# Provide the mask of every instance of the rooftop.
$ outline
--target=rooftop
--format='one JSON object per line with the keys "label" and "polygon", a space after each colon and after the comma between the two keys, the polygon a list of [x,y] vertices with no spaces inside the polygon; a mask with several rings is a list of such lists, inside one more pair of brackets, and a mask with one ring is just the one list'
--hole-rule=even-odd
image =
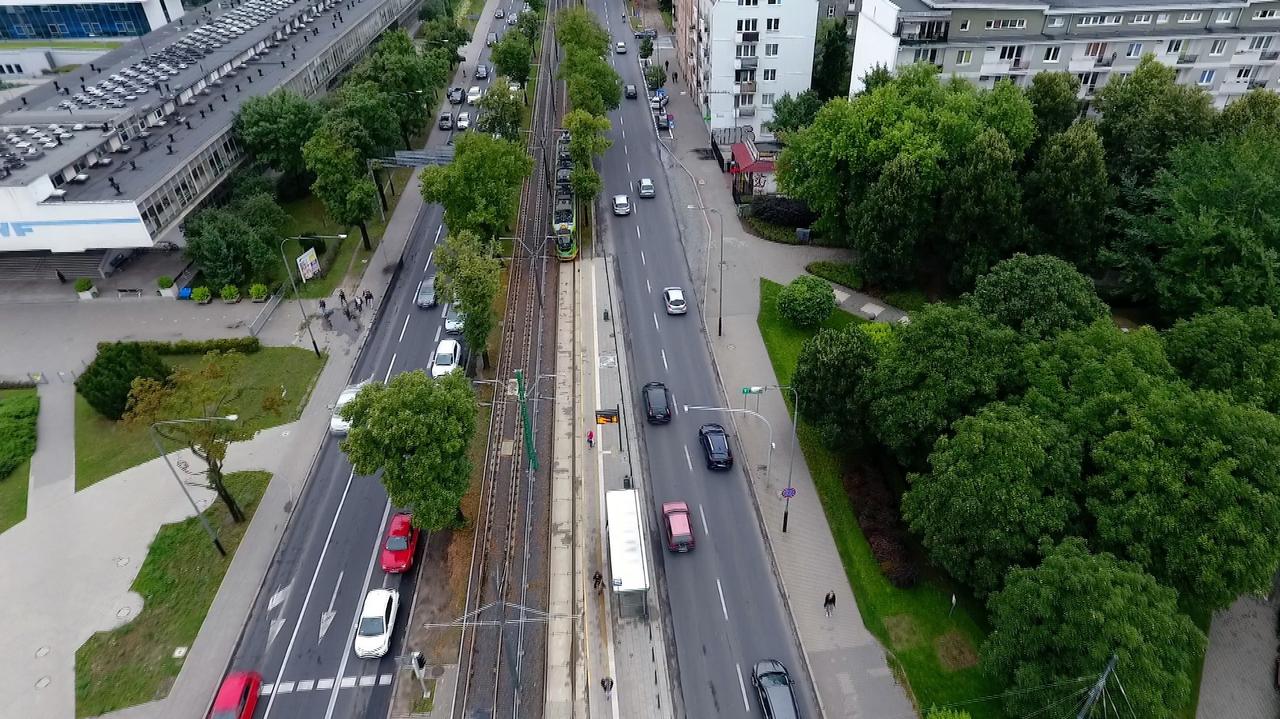
{"label": "rooftop", "polygon": [[995,8],[1011,10],[1033,9],[1042,11],[1101,10],[1125,11],[1161,8],[1166,9],[1186,9],[1219,7],[1226,8],[1242,7],[1245,3],[1235,1],[1229,2],[1222,0],[1012,0],[891,0],[904,12],[926,12],[944,10],[989,9]]}

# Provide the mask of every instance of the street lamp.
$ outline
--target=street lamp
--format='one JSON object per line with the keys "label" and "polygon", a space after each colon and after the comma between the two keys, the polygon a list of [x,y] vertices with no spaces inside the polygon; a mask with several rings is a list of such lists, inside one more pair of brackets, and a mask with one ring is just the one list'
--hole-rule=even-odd
{"label": "street lamp", "polygon": [[[284,265],[304,323],[307,329],[315,353],[318,358],[322,356],[300,297],[293,274],[284,251],[284,244],[290,240],[303,240],[301,236],[283,238],[281,242],[279,248],[282,261]],[[319,239],[333,239],[346,240],[347,234],[329,236],[313,236]]]}
{"label": "street lamp", "polygon": [[785,385],[768,385],[764,386],[758,386],[742,387],[743,395],[752,394],[761,394],[769,389],[789,390],[793,393],[794,406],[793,429],[789,454],[787,481],[787,489],[784,493],[785,506],[782,527],[782,532],[786,534],[788,525],[790,498],[794,492],[792,483],[795,451],[798,422],[800,418],[798,392],[793,386]]}
{"label": "street lamp", "polygon": [[200,423],[222,421],[235,421],[239,418],[237,414],[231,414],[227,416],[155,421],[150,425],[149,431],[158,453],[163,459],[188,500],[201,524],[210,537],[215,547],[223,557],[228,555],[214,530],[195,502],[185,484],[178,475],[167,454],[160,443],[160,436],[157,427],[161,425]]}
{"label": "street lamp", "polygon": [[718,292],[719,296],[718,305],[718,328],[717,335],[722,336],[723,322],[723,299],[724,295],[723,288],[724,254],[724,219],[722,214],[716,209],[703,206],[692,205],[688,205],[687,208],[693,210],[700,210],[704,212],[704,217],[707,212],[715,213],[719,218],[719,269]]}
{"label": "street lamp", "polygon": [[752,410],[722,407],[699,406],[683,405],[684,412],[695,411],[741,413],[751,415],[757,417],[765,423],[769,432],[769,443],[767,457],[765,467],[766,483],[768,480],[772,451],[774,447],[772,426],[768,419],[759,413]]}

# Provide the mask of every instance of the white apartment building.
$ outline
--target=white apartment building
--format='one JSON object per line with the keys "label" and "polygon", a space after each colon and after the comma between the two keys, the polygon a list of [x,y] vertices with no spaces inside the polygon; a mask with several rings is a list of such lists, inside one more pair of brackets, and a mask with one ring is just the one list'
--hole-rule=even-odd
{"label": "white apartment building", "polygon": [[764,126],[773,116],[773,103],[787,93],[796,95],[810,88],[818,10],[816,0],[677,0],[674,19],[677,56],[681,74],[690,79],[691,91],[698,99],[709,129],[751,127],[759,139],[772,138]]}
{"label": "white apartment building", "polygon": [[944,76],[959,76],[986,88],[1005,78],[1024,86],[1039,71],[1069,71],[1081,79],[1081,99],[1089,100],[1112,78],[1130,73],[1145,53],[1177,69],[1179,82],[1204,87],[1220,108],[1254,87],[1276,88],[1280,51],[1280,4],[1277,0],[1232,2],[1217,0],[1168,2],[1128,0],[1050,0],[1039,2],[957,2],[953,0],[860,0],[853,55],[851,95],[862,90],[862,77],[879,63],[892,69],[920,61],[936,64]]}

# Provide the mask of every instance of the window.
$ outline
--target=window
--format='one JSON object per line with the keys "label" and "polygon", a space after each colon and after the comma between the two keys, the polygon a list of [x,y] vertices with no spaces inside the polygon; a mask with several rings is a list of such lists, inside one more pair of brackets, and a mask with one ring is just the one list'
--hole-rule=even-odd
{"label": "window", "polygon": [[[765,57],[777,57],[779,50],[779,45],[776,43],[765,44]],[[754,54],[754,47],[753,49],[753,56]]]}
{"label": "window", "polygon": [[1048,22],[1048,27],[1054,28],[1061,27],[1065,24],[1065,19],[1059,16],[1055,16],[1050,18]]}
{"label": "window", "polygon": [[766,21],[766,31],[774,32],[779,31],[780,27],[780,18],[767,18]]}
{"label": "window", "polygon": [[1149,13],[1143,13],[1134,15],[1130,22],[1133,24],[1151,24],[1153,16]]}
{"label": "window", "polygon": [[1045,48],[1045,51],[1043,60],[1047,63],[1055,63],[1059,62],[1060,51],[1060,47],[1055,46]]}
{"label": "window", "polygon": [[1169,22],[1169,15],[1166,13],[1159,13],[1156,20],[1157,24],[1163,24]]}
{"label": "window", "polygon": [[1198,84],[1204,86],[1211,85],[1215,79],[1216,70],[1209,69],[1211,70],[1203,70],[1200,75]]}
{"label": "window", "polygon": [[960,31],[969,31],[969,20],[965,19],[960,24]]}
{"label": "window", "polygon": [[1257,36],[1250,39],[1249,50],[1265,50],[1271,47],[1272,41],[1272,36]]}
{"label": "window", "polygon": [[1233,11],[1227,10],[1218,11],[1218,12],[1215,18],[1215,23],[1220,24],[1228,24],[1232,22],[1233,18]]}
{"label": "window", "polygon": [[758,6],[760,0],[738,0],[738,6]]}
{"label": "window", "polygon": [[1178,23],[1191,23],[1200,22],[1203,17],[1203,12],[1184,12],[1179,16]]}
{"label": "window", "polygon": [[836,10],[835,6],[832,5],[827,7],[827,18],[834,18]]}
{"label": "window", "polygon": [[19,74],[23,73],[23,69],[21,65],[19,64],[14,64],[15,72]]}
{"label": "window", "polygon": [[1252,75],[1253,67],[1244,67],[1238,69],[1237,74],[1237,80],[1245,80],[1249,79]]}
{"label": "window", "polygon": [[1130,43],[1127,48],[1126,57],[1131,58],[1137,58],[1141,56],[1143,47],[1142,43]]}
{"label": "window", "polygon": [[1018,29],[1025,29],[1026,25],[1026,20],[1021,17],[1016,19],[1007,19],[987,20],[985,24],[987,30]]}
{"label": "window", "polygon": [[1114,25],[1120,25],[1123,19],[1121,15],[1094,15],[1090,16],[1082,16],[1077,24],[1083,26]]}
{"label": "window", "polygon": [[[781,0],[767,0],[767,5],[779,5],[781,2]],[[832,9],[834,6],[828,8],[829,13],[832,12]]]}
{"label": "window", "polygon": [[1085,52],[1085,56],[1092,57],[1101,57],[1105,52],[1107,47],[1107,43],[1099,42],[1092,42],[1087,44]]}
{"label": "window", "polygon": [[763,69],[763,81],[776,81],[777,77],[777,69]]}
{"label": "window", "polygon": [[999,52],[999,59],[1003,61],[1015,61],[1020,59],[1022,54],[1023,46],[1001,46]]}
{"label": "window", "polygon": [[756,43],[748,43],[746,44],[740,44],[736,46],[736,52],[735,57],[739,58],[750,57],[756,57]]}
{"label": "window", "polygon": [[761,104],[764,106],[772,106],[774,103],[774,93],[761,93]]}
{"label": "window", "polygon": [[922,62],[933,63],[937,63],[938,52],[938,48],[917,48],[913,54],[913,63],[918,63]]}
{"label": "window", "polygon": [[1166,48],[1166,54],[1180,54],[1183,48],[1183,40],[1170,40]]}
{"label": "window", "polygon": [[1224,54],[1226,47],[1226,40],[1219,39],[1213,41],[1209,54],[1212,56],[1220,56]]}
{"label": "window", "polygon": [[758,27],[757,22],[758,22],[756,18],[745,19],[739,18],[736,23],[736,28],[737,32],[752,32],[757,31]]}
{"label": "window", "polygon": [[1275,19],[1280,16],[1280,10],[1274,9],[1269,9],[1265,10],[1256,10],[1252,18],[1255,20],[1266,20]]}
{"label": "window", "polygon": [[955,63],[957,65],[967,65],[971,63],[972,59],[972,50],[958,50],[956,54]]}

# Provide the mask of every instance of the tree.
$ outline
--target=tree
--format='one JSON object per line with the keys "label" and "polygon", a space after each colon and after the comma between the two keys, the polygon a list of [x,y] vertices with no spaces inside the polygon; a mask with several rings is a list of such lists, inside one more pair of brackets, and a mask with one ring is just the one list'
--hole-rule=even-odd
{"label": "tree", "polygon": [[542,18],[540,12],[536,13],[522,13],[519,17],[516,28],[529,42],[531,47],[534,42],[538,37],[542,28]]}
{"label": "tree", "polygon": [[[4,436],[0,438],[0,482],[8,479],[17,468],[33,456],[37,445],[37,430],[40,402],[40,398],[35,392],[9,395],[0,400],[0,427],[4,428]],[[10,482],[27,480],[25,476],[19,479],[9,479]]]}
{"label": "tree", "polygon": [[520,189],[533,167],[533,161],[519,144],[480,133],[466,133],[455,144],[454,160],[447,165],[424,168],[421,177],[421,190],[426,201],[444,205],[446,223],[453,233],[468,229],[487,241],[498,236],[519,208]]}
{"label": "tree", "polygon": [[834,291],[830,283],[820,278],[808,274],[799,276],[779,291],[776,299],[778,314],[796,327],[805,328],[817,327],[827,320],[836,307]]}
{"label": "tree", "polygon": [[1261,87],[1248,92],[1243,96],[1227,105],[1218,116],[1219,133],[1244,133],[1257,128],[1280,130],[1280,96],[1273,91]]}
{"label": "tree", "polygon": [[1238,403],[1249,404],[1272,413],[1280,414],[1280,319],[1270,308],[1256,307],[1243,310],[1224,306],[1178,322],[1164,334],[1164,344],[1170,362],[1184,379],[1196,388],[1221,392],[1231,397]]}
{"label": "tree", "polygon": [[585,202],[591,202],[597,197],[603,188],[603,182],[598,172],[590,165],[575,164],[570,173],[570,185],[573,190],[575,197],[580,198]]}
{"label": "tree", "polygon": [[432,48],[428,54],[429,56],[444,57],[448,60],[445,67],[451,67],[461,61],[457,51],[458,47],[468,42],[470,37],[467,31],[462,28],[450,18],[432,19],[423,24],[420,31],[423,45]]}
{"label": "tree", "polygon": [[984,669],[1011,690],[1005,693],[1005,709],[1010,716],[1025,716],[1047,707],[1072,704],[1089,680],[1100,675],[1112,654],[1118,658],[1116,670],[1135,718],[1175,719],[1190,700],[1193,674],[1205,647],[1205,637],[1179,608],[1176,595],[1132,563],[1121,561],[1109,554],[1091,554],[1081,539],[1069,539],[1046,553],[1044,561],[1036,568],[1012,570],[1003,589],[988,600],[993,630],[980,651]]}
{"label": "tree", "polygon": [[475,429],[477,408],[474,392],[468,379],[459,371],[435,380],[420,369],[395,375],[387,384],[369,383],[342,410],[343,417],[351,423],[351,430],[342,445],[356,471],[367,476],[382,470],[382,482],[393,505],[411,509],[415,526],[433,530],[459,526],[462,522],[460,502],[468,487],[472,468],[467,451]]}
{"label": "tree", "polygon": [[556,39],[565,49],[568,56],[570,48],[580,49],[589,56],[604,56],[610,51],[610,37],[597,21],[592,13],[583,7],[573,7],[557,11],[553,22]]}
{"label": "tree", "polygon": [[301,149],[320,124],[321,112],[317,106],[296,93],[285,90],[278,90],[267,95],[250,98],[244,102],[235,120],[234,128],[237,139],[257,162],[286,175],[300,178],[305,176],[307,170]]}
{"label": "tree", "polygon": [[640,57],[643,59],[648,59],[652,56],[654,48],[652,40],[648,37],[641,38],[639,49]]}
{"label": "tree", "polygon": [[355,225],[359,227],[365,249],[372,249],[366,225],[378,208],[377,189],[366,176],[364,162],[358,149],[348,140],[362,133],[350,118],[328,117],[304,147],[304,154],[309,169],[316,177],[311,190],[323,203],[331,218],[343,225]]}
{"label": "tree", "polygon": [[487,251],[479,237],[468,231],[452,233],[438,251],[436,259],[444,290],[448,296],[455,297],[460,311],[465,318],[463,337],[467,346],[473,348],[473,354],[483,358],[488,339],[494,325],[493,306],[499,287],[501,263]]}
{"label": "tree", "polygon": [[1027,98],[1031,104],[1036,127],[1038,143],[1042,143],[1049,138],[1068,129],[1081,114],[1081,103],[1079,99],[1080,80],[1073,74],[1066,72],[1041,72],[1034,75],[1026,92]]}
{"label": "tree", "polygon": [[491,56],[498,73],[506,76],[523,87],[527,84],[531,71],[532,48],[530,39],[519,33],[508,33],[491,49]]}
{"label": "tree", "polygon": [[1101,141],[1092,122],[1076,122],[1062,132],[1049,136],[1042,144],[1024,183],[1026,215],[1031,225],[1031,245],[1037,252],[1055,255],[1083,267],[1091,267],[1096,259],[1096,248],[1105,240],[1107,211],[1113,203],[1113,193],[1110,186]]}
{"label": "tree", "polygon": [[403,29],[385,33],[367,58],[357,65],[345,83],[373,83],[383,91],[397,121],[399,133],[406,149],[411,149],[411,139],[424,131],[429,126],[428,104],[434,97],[436,89],[446,81],[448,76],[448,64],[432,60],[420,53],[413,41]]}
{"label": "tree", "polygon": [[559,67],[557,77],[566,82],[568,98],[572,107],[585,110],[596,115],[603,115],[619,106],[622,98],[622,79],[601,55],[591,55],[589,51],[576,46],[565,48],[565,56]]}
{"label": "tree", "polygon": [[505,140],[518,142],[522,136],[523,103],[519,96],[511,92],[506,83],[500,78],[488,90],[478,103],[481,112],[477,125],[480,131],[496,135]]}
{"label": "tree", "polygon": [[773,117],[767,124],[770,131],[781,136],[801,129],[810,125],[823,105],[823,101],[814,90],[807,90],[793,97],[790,93],[785,93],[775,101]]}
{"label": "tree", "polygon": [[[170,370],[153,348],[134,342],[116,342],[102,345],[94,358],[75,381],[76,390],[100,415],[112,420],[120,420],[127,410],[130,390],[135,379],[143,377],[162,382],[169,376]],[[0,478],[7,474],[0,471]]]}
{"label": "tree", "polygon": [[880,87],[884,86],[892,82],[894,78],[893,71],[883,64],[877,63],[869,70],[864,73],[861,79],[863,90],[858,95],[868,94],[873,92]]}
{"label": "tree", "polygon": [[453,4],[451,0],[424,0],[423,4],[420,6],[418,16],[424,23],[449,17],[453,12]]}
{"label": "tree", "polygon": [[817,427],[827,442],[834,446],[861,446],[870,435],[870,421],[868,405],[871,394],[868,386],[880,353],[873,339],[856,324],[840,329],[822,329],[802,345],[792,380],[802,417]]}
{"label": "tree", "polygon": [[955,709],[950,709],[931,707],[928,711],[925,719],[971,719],[971,714],[967,711]]}
{"label": "tree", "polygon": [[277,266],[273,248],[270,244],[270,235],[253,226],[232,207],[204,209],[192,216],[186,223],[187,255],[202,271],[207,282],[214,287],[228,285],[243,285],[255,280],[263,280],[269,278]]}
{"label": "tree", "polygon": [[1108,316],[1107,308],[1098,298],[1090,280],[1065,261],[1048,255],[1029,256],[1018,254],[999,263],[979,279],[973,291],[966,296],[966,302],[982,313],[1032,339],[1043,339],[1065,330],[1078,329]]}
{"label": "tree", "polygon": [[1242,593],[1266,593],[1280,563],[1280,539],[1273,530],[1280,521],[1280,418],[1257,408],[1233,404],[1222,394],[1191,390],[1179,384],[1169,384],[1150,394],[1142,404],[1128,408],[1123,425],[1097,443],[1090,456],[1096,470],[1087,480],[1087,507],[1095,522],[1100,546],[1136,562],[1163,583],[1176,589],[1188,605],[1206,610],[1224,609]]}
{"label": "tree", "polygon": [[1016,382],[1018,371],[1019,338],[1012,330],[982,316],[970,308],[932,305],[912,315],[912,322],[896,332],[897,339],[891,351],[885,353],[877,364],[872,383],[874,389],[871,410],[879,440],[893,452],[904,466],[920,466],[938,437],[944,434],[953,421],[1006,394]]}
{"label": "tree", "polygon": [[342,85],[332,97],[332,103],[321,125],[340,124],[346,133],[344,141],[357,150],[360,161],[387,155],[395,149],[398,139],[398,124],[387,120],[396,116],[391,100],[391,95],[382,89],[379,83],[371,81],[353,82],[349,80]]}
{"label": "tree", "polygon": [[848,96],[851,76],[851,55],[849,45],[849,37],[844,19],[824,19],[819,21],[815,39],[815,54],[812,70],[811,87],[822,101],[837,97],[844,98]]}
{"label": "tree", "polygon": [[958,289],[966,289],[995,263],[1023,244],[1026,232],[1021,209],[1022,199],[1014,166],[1018,159],[1003,134],[991,127],[978,134],[976,141],[957,158],[943,186],[939,216],[945,219],[941,256],[948,260],[950,285]]}
{"label": "tree", "polygon": [[1000,588],[1010,567],[1037,565],[1042,540],[1059,540],[1078,516],[1082,449],[1064,424],[1053,419],[1038,417],[1023,408],[998,402],[983,407],[976,415],[956,420],[952,436],[939,438],[929,458],[930,471],[909,476],[911,487],[903,496],[901,513],[914,533],[920,536],[933,561],[982,596]]}
{"label": "tree", "polygon": [[661,67],[655,64],[644,69],[644,76],[647,87],[651,90],[655,90],[665,85],[667,78],[666,71]]}
{"label": "tree", "polygon": [[1125,182],[1140,187],[1147,186],[1173,150],[1189,141],[1208,137],[1214,125],[1215,113],[1210,96],[1202,88],[1176,83],[1177,69],[1157,62],[1152,54],[1145,54],[1131,74],[1112,78],[1098,93],[1096,105],[1101,117],[1099,129],[1112,177],[1116,183]]}
{"label": "tree", "polygon": [[563,126],[570,134],[568,150],[576,166],[590,166],[596,158],[601,156],[611,147],[612,143],[607,134],[612,126],[607,117],[594,115],[581,109],[576,109],[567,113],[563,119]]}
{"label": "tree", "polygon": [[919,255],[918,249],[926,246],[931,238],[929,233],[935,214],[934,191],[943,179],[940,148],[934,144],[914,151],[904,151],[890,161],[865,195],[854,231],[854,247],[858,251],[857,262],[864,279],[875,284],[898,286],[909,283],[914,277]]}
{"label": "tree", "polygon": [[[176,423],[156,427],[155,432],[163,439],[186,448],[205,465],[204,477],[208,485],[223,502],[234,522],[243,522],[245,515],[223,481],[223,465],[228,447],[232,442],[250,440],[256,432],[252,424],[261,415],[278,413],[282,403],[281,394],[273,388],[248,386],[244,382],[243,356],[235,352],[209,352],[195,367],[179,366],[165,381],[143,376],[136,379],[131,389],[129,403],[124,419],[127,425],[138,430],[144,430],[157,422],[197,418],[218,418],[236,414],[238,419]],[[252,393],[259,393],[263,399],[255,407],[247,402]]]}

